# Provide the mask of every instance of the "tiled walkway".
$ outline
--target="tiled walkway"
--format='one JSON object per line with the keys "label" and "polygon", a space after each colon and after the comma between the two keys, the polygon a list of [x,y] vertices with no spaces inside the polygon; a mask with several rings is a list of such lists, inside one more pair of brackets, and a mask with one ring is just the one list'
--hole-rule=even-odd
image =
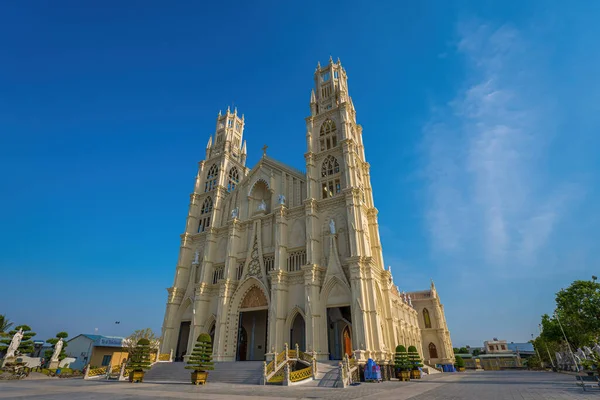
{"label": "tiled walkway", "polygon": [[54,400],[63,399],[87,399],[91,400],[118,399],[151,399],[155,398],[210,399],[257,399],[262,398],[337,399],[375,398],[382,400],[466,399],[489,400],[541,400],[600,399],[600,390],[584,392],[575,385],[574,376],[544,372],[515,371],[517,372],[473,372],[457,374],[439,374],[408,383],[395,381],[380,383],[365,383],[345,389],[267,386],[238,385],[211,383],[203,387],[181,384],[131,384],[124,382],[86,381],[79,379],[27,380],[23,381],[0,381],[0,399],[14,399],[25,398]]}

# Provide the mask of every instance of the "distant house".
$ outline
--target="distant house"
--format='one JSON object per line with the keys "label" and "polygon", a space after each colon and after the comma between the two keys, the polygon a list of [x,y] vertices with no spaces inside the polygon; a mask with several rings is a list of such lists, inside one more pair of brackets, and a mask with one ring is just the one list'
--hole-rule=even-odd
{"label": "distant house", "polygon": [[65,350],[68,356],[77,359],[69,365],[74,369],[81,369],[87,365],[97,367],[110,365],[111,367],[118,365],[127,360],[128,353],[123,346],[124,338],[120,337],[85,334],[81,334],[67,341],[68,345]]}
{"label": "distant house", "polygon": [[487,341],[484,342],[484,347],[486,354],[492,354],[511,353],[512,351],[508,349],[507,340],[498,340],[497,338],[493,338],[493,340]]}

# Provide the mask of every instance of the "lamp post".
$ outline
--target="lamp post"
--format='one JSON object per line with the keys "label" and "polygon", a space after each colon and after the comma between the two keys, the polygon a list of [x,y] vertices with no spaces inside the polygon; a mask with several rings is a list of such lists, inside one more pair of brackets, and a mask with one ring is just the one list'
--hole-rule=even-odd
{"label": "lamp post", "polygon": [[572,351],[570,344],[567,339],[566,335],[563,328],[557,313],[555,310],[554,315],[558,322],[566,342],[568,346],[569,351],[572,357],[574,364],[575,364],[576,372],[579,372],[579,368],[576,360]]}

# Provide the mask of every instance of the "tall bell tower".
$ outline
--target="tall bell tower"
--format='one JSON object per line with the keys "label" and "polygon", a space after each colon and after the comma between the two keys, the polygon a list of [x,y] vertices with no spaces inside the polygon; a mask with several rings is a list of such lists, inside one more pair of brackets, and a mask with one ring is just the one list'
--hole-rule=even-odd
{"label": "tall bell tower", "polygon": [[[236,108],[232,113],[229,106],[224,114],[219,111],[214,135],[210,136],[206,148],[204,160],[198,163],[198,169],[193,192],[190,196],[190,201],[185,231],[181,236],[180,249],[173,286],[167,289],[169,293],[162,333],[165,345],[177,343],[176,333],[181,330],[176,321],[176,314],[184,298],[192,296],[198,304],[194,304],[194,308],[204,306],[206,294],[202,288],[202,275],[208,275],[212,270],[212,258],[215,252],[214,245],[214,227],[220,227],[224,197],[235,188],[247,173],[246,162],[246,143],[243,139],[244,123],[244,116],[239,116]],[[206,245],[199,251],[192,243],[204,234],[208,239],[203,241]],[[196,320],[189,328],[193,333],[199,329]],[[180,352],[186,350],[186,345],[182,343],[176,351]],[[201,285],[200,290],[195,292],[195,284]],[[195,255],[196,251],[203,254]]]}
{"label": "tall bell tower", "polygon": [[[378,352],[384,352],[382,344],[389,341],[393,334],[385,320],[389,318],[388,310],[382,310],[379,299],[388,296],[373,285],[374,279],[381,280],[389,274],[384,268],[377,216],[377,210],[374,206],[369,172],[370,166],[366,161],[361,127],[356,121],[356,110],[349,94],[347,74],[340,61],[334,62],[331,57],[325,66],[318,64],[314,74],[315,85],[310,98],[310,116],[306,118],[306,131],[307,151],[305,155],[307,175],[307,230],[311,238],[323,238],[323,225],[327,223],[324,219],[334,218],[337,224],[346,225],[350,251],[349,257],[342,261],[347,271],[352,299],[351,309],[353,326],[352,341],[356,346]],[[308,259],[314,262],[325,259],[326,253],[332,251],[327,239],[309,240],[307,244]],[[330,209],[329,215],[322,211]]]}

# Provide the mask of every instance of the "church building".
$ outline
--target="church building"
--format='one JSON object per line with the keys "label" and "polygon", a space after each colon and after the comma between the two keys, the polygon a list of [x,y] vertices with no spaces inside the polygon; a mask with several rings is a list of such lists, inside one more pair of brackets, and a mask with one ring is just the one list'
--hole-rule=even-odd
{"label": "church building", "polygon": [[339,60],[335,63],[331,58],[326,66],[318,65],[314,75],[314,85],[310,98],[310,114],[306,119],[306,173],[266,155],[266,147],[259,162],[252,169],[246,166],[247,146],[243,138],[245,119],[235,110],[218,114],[214,136],[209,138],[204,161],[200,162],[179,253],[173,286],[168,289],[168,298],[162,330],[162,353],[173,351],[177,360],[189,355],[199,334],[208,332],[213,339],[214,361],[264,360],[283,350],[285,343],[316,354],[317,360],[340,359],[346,354],[360,359],[391,360],[397,344],[416,347],[428,365],[453,363],[454,357],[443,308],[433,282],[428,290],[409,294],[400,292],[393,281],[390,269],[385,269],[368,163],[362,138],[363,128],[357,122],[355,109],[348,88],[347,75]]}

